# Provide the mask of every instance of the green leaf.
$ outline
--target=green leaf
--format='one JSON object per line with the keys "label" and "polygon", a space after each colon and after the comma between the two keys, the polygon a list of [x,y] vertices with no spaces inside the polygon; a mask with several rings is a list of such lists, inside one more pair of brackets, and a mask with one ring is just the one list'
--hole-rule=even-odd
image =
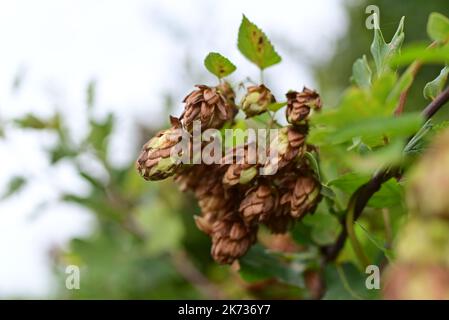
{"label": "green leaf", "polygon": [[236,66],[228,59],[220,54],[215,52],[211,52],[205,57],[204,64],[208,71],[215,75],[220,79],[230,74],[236,70]]}
{"label": "green leaf", "polygon": [[359,87],[364,88],[369,88],[371,85],[371,81],[372,73],[365,55],[363,55],[363,57],[356,60],[354,64],[353,63],[352,74],[352,78]]}
{"label": "green leaf", "polygon": [[391,262],[394,258],[394,254],[393,250],[386,248],[385,244],[383,244],[381,240],[377,239],[375,235],[371,234],[364,226],[357,221],[355,222],[365,234],[368,239],[373,243],[376,248],[383,252],[383,253],[387,259]]}
{"label": "green leaf", "polygon": [[88,140],[97,151],[103,156],[107,153],[107,139],[111,133],[114,125],[115,119],[113,114],[109,114],[104,121],[99,121],[91,120],[90,124],[91,126],[90,132],[88,138]]}
{"label": "green leaf", "polygon": [[370,118],[348,126],[346,128],[342,128],[333,134],[328,136],[328,143],[337,144],[351,141],[355,137],[360,137],[369,146],[378,145],[386,137],[390,138],[397,137],[406,137],[418,131],[421,126],[423,121],[422,116],[418,113],[410,113],[397,117],[382,117]]}
{"label": "green leaf", "polygon": [[[392,207],[401,204],[404,195],[403,186],[396,181],[398,180],[392,178],[386,182],[382,184],[381,189],[375,193],[368,203],[369,207],[379,208],[383,208]],[[329,182],[329,185],[337,188],[349,195],[353,193],[361,186],[366,183],[370,180],[370,176],[362,174],[356,173],[349,173],[339,177],[336,179]]]}
{"label": "green leaf", "polygon": [[86,93],[86,103],[89,109],[90,109],[94,106],[95,102],[96,94],[96,90],[97,84],[95,80],[90,80],[87,86]]}
{"label": "green leaf", "polygon": [[421,63],[434,64],[449,64],[449,44],[442,47],[438,47],[428,48],[428,45],[425,43],[415,43],[405,47],[401,52],[401,54],[396,56],[391,59],[390,65],[394,67],[401,67],[409,64],[418,59]]}
{"label": "green leaf", "polygon": [[17,177],[13,177],[9,182],[5,192],[4,193],[1,198],[3,200],[9,197],[23,189],[27,182],[25,178],[20,176],[15,176]]}
{"label": "green leaf", "polygon": [[325,268],[324,272],[327,291],[323,299],[326,300],[372,299],[378,298],[379,290],[368,290],[365,285],[367,274],[360,271],[352,264],[348,263],[341,265],[336,265],[328,264]]}
{"label": "green leaf", "polygon": [[64,143],[59,143],[50,149],[48,151],[50,155],[50,160],[51,164],[54,164],[62,159],[67,157],[68,158],[75,157],[78,155],[78,151],[74,150],[68,145]]}
{"label": "green leaf", "polygon": [[287,104],[287,102],[274,102],[276,103],[272,103],[267,106],[267,109],[271,111],[276,112]]}
{"label": "green leaf", "polygon": [[443,42],[449,39],[449,19],[445,16],[439,13],[434,12],[429,15],[429,17],[427,25],[427,32],[430,38],[435,41]]}
{"label": "green leaf", "polygon": [[423,94],[426,99],[433,100],[440,94],[443,89],[444,86],[447,81],[449,73],[449,67],[445,66],[441,71],[437,78],[436,78],[432,81],[426,84],[423,91]]}
{"label": "green leaf", "polygon": [[56,129],[60,126],[60,121],[59,114],[56,115],[50,119],[43,119],[36,116],[30,113],[26,115],[22,118],[14,120],[15,124],[22,128],[41,130],[46,129]]}
{"label": "green leaf", "polygon": [[334,215],[320,211],[319,211],[312,215],[307,215],[303,220],[304,224],[312,227],[311,236],[316,243],[320,245],[327,245],[331,244],[335,242],[341,230],[341,225],[338,220]]}
{"label": "green leaf", "polygon": [[388,101],[393,101],[395,105],[398,101],[400,97],[401,94],[409,88],[412,84],[414,80],[414,68],[411,66],[403,73],[391,91],[388,96]]}
{"label": "green leaf", "polygon": [[275,50],[273,46],[263,31],[247,19],[244,14],[239,30],[238,37],[238,48],[243,55],[249,60],[258,66],[262,70],[280,62],[281,58]]}
{"label": "green leaf", "polygon": [[[381,74],[388,68],[389,62],[393,56],[395,56],[399,51],[404,39],[404,34],[403,30],[405,17],[402,17],[400,21],[399,25],[391,41],[387,44],[385,41],[381,31],[379,28],[374,28],[374,37],[373,41],[371,45],[371,52],[373,56],[375,63],[378,76]],[[374,18],[377,19],[377,17]]]}
{"label": "green leaf", "polygon": [[297,287],[304,288],[304,283],[303,274],[304,266],[296,265],[294,269],[275,256],[269,253],[260,245],[256,244],[250,249],[246,255],[239,260],[240,264],[240,268],[239,273],[245,281],[252,282],[260,281],[261,280],[275,278],[283,282]]}

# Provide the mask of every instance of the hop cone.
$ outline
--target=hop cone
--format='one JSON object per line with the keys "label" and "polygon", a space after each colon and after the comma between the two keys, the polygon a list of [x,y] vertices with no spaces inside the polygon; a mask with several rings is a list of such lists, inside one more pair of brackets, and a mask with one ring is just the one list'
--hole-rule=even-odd
{"label": "hop cone", "polygon": [[315,210],[321,198],[320,192],[321,186],[320,182],[316,179],[314,175],[310,172],[304,172],[298,176],[296,180],[295,185],[292,191],[290,200],[291,204],[291,215],[295,218],[299,218],[303,217],[307,213],[313,213]]}
{"label": "hop cone", "polygon": [[270,217],[276,210],[278,202],[278,199],[274,189],[269,185],[269,184],[263,183],[248,190],[239,207],[239,211],[244,220],[248,224],[255,222],[263,222],[267,221]]}
{"label": "hop cone", "polygon": [[254,144],[246,144],[242,146],[236,147],[230,152],[222,159],[222,163],[229,164],[223,178],[223,183],[227,186],[233,186],[239,184],[246,184],[256,177],[258,173],[258,167],[261,165],[258,163],[257,150]]}
{"label": "hop cone", "polygon": [[197,120],[201,122],[201,129],[214,128],[221,128],[225,122],[232,119],[235,115],[235,111],[232,105],[228,103],[228,99],[222,94],[220,90],[214,87],[210,87],[203,85],[197,85],[197,89],[193,91],[184,98],[185,107],[184,112],[181,118],[186,129],[192,131],[193,121]]}
{"label": "hop cone", "polygon": [[139,157],[137,160],[136,165],[138,171],[145,180],[159,180],[164,179],[174,174],[175,172],[182,164],[177,162],[171,155],[172,149],[176,144],[182,140],[182,132],[180,123],[178,119],[171,117],[172,127],[168,129],[160,131],[157,135],[148,141],[143,147]]}
{"label": "hop cone", "polygon": [[271,92],[268,88],[263,85],[253,86],[248,87],[247,92],[245,96],[242,101],[242,108],[248,118],[262,113],[266,111],[269,104],[275,102],[275,99]]}
{"label": "hop cone", "polygon": [[287,121],[292,124],[296,125],[303,124],[304,122],[309,116],[313,110],[320,110],[322,106],[321,100],[319,95],[317,92],[304,87],[303,92],[291,91],[287,94],[287,104],[286,113]]}
{"label": "hop cone", "polygon": [[278,138],[270,143],[270,154],[272,154],[272,148],[277,152],[273,156],[269,156],[264,166],[264,170],[268,173],[274,174],[277,170],[281,169],[292,162],[297,157],[303,153],[305,149],[305,140],[307,135],[308,127],[306,126],[301,126],[297,127],[289,126],[290,127],[285,127],[279,130]]}
{"label": "hop cone", "polygon": [[247,226],[237,214],[233,212],[230,212],[221,219],[214,222],[211,232],[212,242],[211,254],[215,261],[222,264],[230,264],[244,255],[256,240],[257,234],[257,226]]}

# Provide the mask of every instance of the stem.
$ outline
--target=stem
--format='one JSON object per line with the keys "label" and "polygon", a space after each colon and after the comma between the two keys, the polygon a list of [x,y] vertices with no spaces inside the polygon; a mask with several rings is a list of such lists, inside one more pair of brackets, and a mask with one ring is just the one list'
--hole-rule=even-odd
{"label": "stem", "polygon": [[392,239],[393,241],[393,236],[391,224],[390,214],[388,209],[386,208],[384,208],[382,209],[383,219],[385,227],[386,247],[389,248],[391,247]]}
{"label": "stem", "polygon": [[264,84],[264,75],[263,71],[265,70],[261,69],[260,70],[260,83],[263,84]]}
{"label": "stem", "polygon": [[[412,85],[413,81],[412,82],[412,83],[404,89],[400,96],[398,104],[394,112],[394,115],[397,116],[401,115],[403,113],[407,99],[408,93]],[[407,69],[404,73],[405,75],[408,71],[412,73],[413,80],[414,79],[416,75],[420,68],[421,68],[422,64],[420,61],[414,61]]]}
{"label": "stem", "polygon": [[[413,80],[412,83],[404,89],[400,96],[398,104],[393,114],[397,116],[403,113],[408,94],[409,91],[413,83]],[[422,66],[422,62],[419,60],[415,60],[407,69],[404,73],[411,72],[414,81],[416,75]],[[430,44],[427,48],[428,49],[434,48],[438,43],[435,41]]]}
{"label": "stem", "polygon": [[348,210],[346,218],[346,227],[349,238],[353,249],[359,262],[364,270],[370,264],[368,258],[363,251],[362,247],[359,242],[355,233],[354,226],[354,221],[355,197],[355,193],[348,206]]}

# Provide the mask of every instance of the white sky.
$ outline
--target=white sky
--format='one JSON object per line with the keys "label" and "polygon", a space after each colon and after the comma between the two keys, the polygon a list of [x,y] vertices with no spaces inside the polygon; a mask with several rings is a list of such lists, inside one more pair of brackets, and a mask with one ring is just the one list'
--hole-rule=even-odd
{"label": "white sky", "polygon": [[[258,71],[237,52],[236,37],[242,13],[263,28],[274,42],[288,41],[316,59],[324,59],[336,40],[344,32],[346,22],[341,0],[315,1],[254,0],[198,1],[167,0],[163,1],[125,0],[0,0],[0,119],[8,119],[32,112],[42,115],[50,115],[54,109],[64,111],[74,136],[81,136],[85,131],[84,116],[85,86],[92,77],[98,80],[98,117],[111,110],[117,113],[120,125],[113,144],[117,151],[116,164],[131,160],[135,139],[131,126],[137,121],[148,124],[165,121],[161,116],[162,94],[170,89],[179,102],[191,89],[191,81],[184,71],[185,57],[190,55],[194,72],[203,75],[202,62],[208,51],[218,51],[231,59],[239,67],[232,79],[240,80],[248,75],[257,80]],[[52,136],[11,130],[6,140],[0,140],[0,192],[11,175],[24,174],[33,178],[30,187],[0,205],[0,296],[44,296],[50,292],[51,276],[48,264],[48,249],[54,245],[63,245],[70,237],[87,233],[92,220],[88,213],[67,205],[36,209],[43,200],[54,199],[63,191],[81,192],[87,187],[76,178],[72,167],[62,163],[51,169],[41,148],[52,144]],[[314,86],[313,78],[307,67],[308,62],[283,53],[282,46],[276,46],[283,59],[282,64],[266,71],[266,83],[279,95],[293,87]],[[23,84],[17,93],[11,90],[12,81],[19,71],[24,73]],[[212,75],[205,80],[214,81]]]}

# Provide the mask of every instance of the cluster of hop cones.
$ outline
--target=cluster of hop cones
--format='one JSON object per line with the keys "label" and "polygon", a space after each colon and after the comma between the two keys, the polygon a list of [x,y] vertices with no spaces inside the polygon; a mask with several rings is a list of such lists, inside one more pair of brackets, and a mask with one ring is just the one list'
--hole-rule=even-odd
{"label": "cluster of hop cones", "polygon": [[[291,91],[287,93],[286,117],[289,125],[279,129],[279,133],[276,142],[270,143],[267,152],[276,147],[276,157],[268,157],[261,161],[248,161],[250,144],[234,147],[231,158],[238,154],[243,155],[243,161],[233,162],[228,159],[219,164],[203,164],[187,165],[173,161],[170,157],[173,148],[182,139],[179,128],[192,133],[193,121],[200,121],[202,131],[211,128],[220,129],[227,123],[232,123],[238,111],[235,101],[235,94],[230,85],[225,82],[216,87],[200,85],[184,99],[185,110],[179,119],[171,117],[172,127],[160,132],[145,144],[137,161],[137,170],[147,180],[160,180],[172,176],[182,191],[193,191],[202,213],[194,219],[199,229],[209,235],[212,241],[211,255],[219,263],[230,264],[244,255],[256,240],[259,225],[263,224],[274,233],[285,233],[294,222],[308,213],[312,213],[321,199],[320,192],[320,183],[305,157],[305,152],[316,149],[306,143],[308,128],[308,119],[312,111],[321,109],[321,100],[316,92],[306,88],[301,92]],[[239,107],[249,118],[266,112],[275,99],[270,90],[263,85],[249,87]],[[269,169],[274,166],[278,169],[273,175],[260,175],[260,169]]]}

